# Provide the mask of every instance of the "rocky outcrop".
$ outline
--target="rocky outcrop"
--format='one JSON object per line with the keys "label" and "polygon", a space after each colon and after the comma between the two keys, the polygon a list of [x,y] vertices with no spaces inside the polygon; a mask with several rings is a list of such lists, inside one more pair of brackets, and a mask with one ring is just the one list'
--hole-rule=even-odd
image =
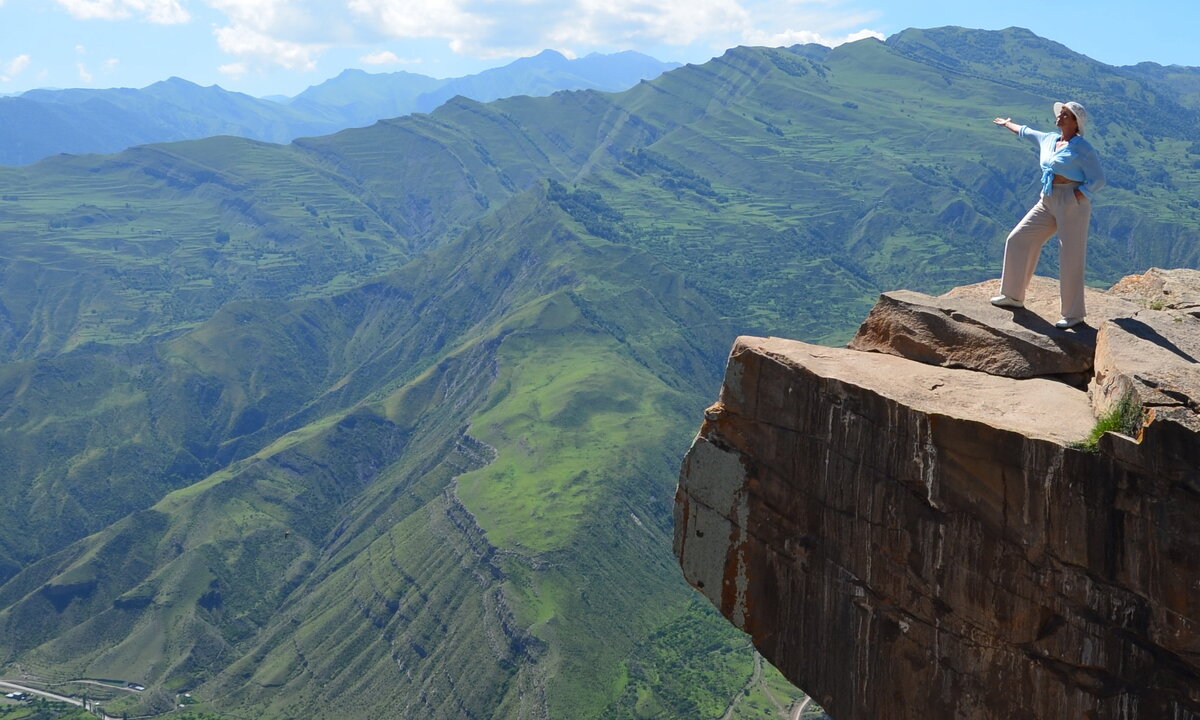
{"label": "rocky outcrop", "polygon": [[1144,311],[1131,317],[1115,318],[1105,324],[1096,349],[1094,395],[1097,407],[1106,409],[1125,396],[1130,395],[1134,401],[1159,417],[1168,414],[1193,430],[1200,431],[1200,370],[1200,322],[1186,321],[1181,316],[1166,312]]}
{"label": "rocky outcrop", "polygon": [[[752,638],[758,649],[837,720],[1055,718],[1123,719],[1200,718],[1200,441],[1196,421],[1200,321],[1185,295],[1200,286],[1200,273],[1153,272],[1117,285],[1146,292],[1097,299],[1089,328],[1033,339],[1035,319],[988,307],[985,284],[934,297],[889,293],[867,322],[854,344],[883,352],[828,348],[774,338],[739,338],[732,350],[720,401],[710,409],[682,468],[676,503],[675,548],[686,578]],[[1125,434],[1107,432],[1092,449],[1079,445],[1117,398],[1133,402],[1138,420]],[[1058,380],[1081,371],[1091,377],[1090,393]],[[1063,370],[1055,355],[1086,355],[1078,370]],[[993,362],[993,356],[1043,353],[1036,362]],[[1174,306],[1145,289],[1157,283],[1181,301]],[[1058,315],[1028,302],[1032,316]],[[959,341],[975,344],[969,353],[950,346]]]}
{"label": "rocky outcrop", "polygon": [[1166,270],[1153,268],[1143,275],[1128,275],[1107,291],[1109,295],[1134,301],[1143,307],[1158,310],[1174,310],[1200,317],[1200,284],[1195,270],[1185,269]]}
{"label": "rocky outcrop", "polygon": [[1088,323],[1065,330],[1054,327],[1059,300],[1058,282],[1036,276],[1030,285],[1024,310],[994,307],[986,300],[1000,292],[998,280],[957,288],[939,297],[903,290],[884,293],[848,347],[856,350],[891,353],[923,363],[972,369],[1013,378],[1052,377],[1084,385],[1092,367],[1098,325],[1110,318],[1130,316],[1139,309],[1135,302],[1087,289]]}

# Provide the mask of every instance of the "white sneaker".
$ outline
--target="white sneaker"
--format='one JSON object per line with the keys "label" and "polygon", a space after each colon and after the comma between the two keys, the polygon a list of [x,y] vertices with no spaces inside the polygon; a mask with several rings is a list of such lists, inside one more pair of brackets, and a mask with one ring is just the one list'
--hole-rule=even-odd
{"label": "white sneaker", "polygon": [[1023,302],[1009,297],[1005,295],[1001,295],[990,298],[990,302],[995,306],[1002,307],[1017,308],[1019,309],[1024,307]]}
{"label": "white sneaker", "polygon": [[1083,322],[1084,318],[1080,317],[1076,318],[1062,317],[1055,323],[1055,327],[1063,329],[1073,327]]}

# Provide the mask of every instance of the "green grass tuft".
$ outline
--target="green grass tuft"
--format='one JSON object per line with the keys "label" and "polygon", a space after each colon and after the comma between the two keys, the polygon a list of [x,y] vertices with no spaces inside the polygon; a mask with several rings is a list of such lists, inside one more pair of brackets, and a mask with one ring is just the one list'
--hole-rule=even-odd
{"label": "green grass tuft", "polygon": [[1131,394],[1125,394],[1119,402],[1107,411],[1099,416],[1093,428],[1086,439],[1071,444],[1070,447],[1088,452],[1096,452],[1099,440],[1106,432],[1116,432],[1136,438],[1143,422],[1143,409],[1141,405],[1134,401]]}

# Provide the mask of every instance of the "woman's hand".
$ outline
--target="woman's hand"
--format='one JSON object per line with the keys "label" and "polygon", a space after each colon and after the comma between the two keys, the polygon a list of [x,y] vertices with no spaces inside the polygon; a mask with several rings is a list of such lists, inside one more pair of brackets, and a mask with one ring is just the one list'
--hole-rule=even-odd
{"label": "woman's hand", "polygon": [[1006,126],[1012,121],[1011,117],[1005,118],[996,117],[993,121],[995,125]]}

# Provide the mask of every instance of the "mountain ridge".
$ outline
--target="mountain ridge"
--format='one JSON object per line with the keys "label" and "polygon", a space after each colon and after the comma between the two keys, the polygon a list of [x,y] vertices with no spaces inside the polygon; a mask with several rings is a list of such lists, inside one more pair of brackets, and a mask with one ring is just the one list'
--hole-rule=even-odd
{"label": "mountain ridge", "polygon": [[33,90],[0,100],[0,119],[7,131],[0,143],[0,164],[21,165],[58,153],[114,152],[136,145],[194,139],[225,134],[284,144],[298,137],[322,135],[416,112],[428,112],[452,97],[459,94],[487,101],[513,94],[545,95],[558,90],[583,88],[616,91],[677,66],[631,51],[569,60],[553,50],[461,78],[436,79],[408,72],[377,74],[348,70],[281,103],[225,90],[216,85],[202,86],[176,76],[142,88]]}

